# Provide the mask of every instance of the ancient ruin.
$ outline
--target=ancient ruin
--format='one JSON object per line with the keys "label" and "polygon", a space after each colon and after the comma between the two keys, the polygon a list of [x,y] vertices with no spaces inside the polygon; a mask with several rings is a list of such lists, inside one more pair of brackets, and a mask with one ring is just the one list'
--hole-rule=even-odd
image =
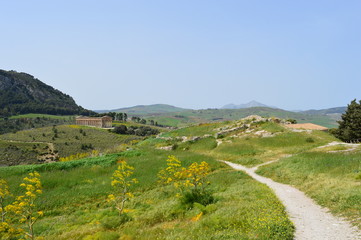
{"label": "ancient ruin", "polygon": [[79,125],[92,126],[102,128],[111,128],[112,126],[112,117],[108,116],[98,117],[88,117],[80,116],[76,118],[76,124]]}

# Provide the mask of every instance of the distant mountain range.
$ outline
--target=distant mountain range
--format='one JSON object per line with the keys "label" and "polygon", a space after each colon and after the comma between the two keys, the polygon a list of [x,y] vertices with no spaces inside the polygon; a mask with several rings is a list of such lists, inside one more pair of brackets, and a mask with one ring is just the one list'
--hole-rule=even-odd
{"label": "distant mountain range", "polygon": [[[156,121],[161,124],[171,126],[185,126],[192,123],[197,123],[218,121],[235,120],[251,115],[258,115],[266,117],[276,117],[288,119],[289,118],[295,119],[301,123],[309,122],[332,128],[337,126],[337,120],[339,120],[346,107],[334,108],[318,110],[311,110],[300,112],[296,112],[288,111],[273,107],[273,108],[261,103],[254,101],[246,104],[236,105],[225,106],[223,109],[202,109],[198,110],[190,109],[186,109],[164,104],[144,105],[140,105],[132,107],[115,109],[109,111],[118,112],[124,112],[131,116],[141,116],[147,119]],[[99,113],[110,112],[107,110],[100,110]]]}
{"label": "distant mountain range", "polygon": [[276,108],[278,107],[269,106],[267,105],[253,100],[253,101],[248,102],[248,103],[236,105],[234,104],[229,104],[225,105],[220,109],[241,109],[246,108],[259,107],[263,107]]}
{"label": "distant mountain range", "polygon": [[[165,104],[154,104],[152,105],[139,105],[131,107],[121,108],[110,110],[94,110],[99,113],[114,112],[123,112],[127,113],[131,115],[164,115],[168,113],[172,113],[191,112],[205,111],[206,109],[201,110],[187,109]],[[252,101],[245,104],[234,105],[236,104],[230,104],[223,106],[220,110],[231,110],[254,109],[251,111],[264,111],[264,109],[269,109],[271,110],[266,112],[278,112],[275,110],[280,110],[285,111],[279,108],[272,106],[267,105],[256,101]],[[302,115],[327,116],[334,120],[339,120],[342,114],[346,111],[347,107],[338,107],[334,108],[316,110],[298,111],[286,111],[287,112],[294,112]],[[217,110],[216,108],[212,110]]]}
{"label": "distant mountain range", "polygon": [[0,116],[7,116],[19,114],[34,113],[38,113],[60,115],[66,115],[81,114],[86,115],[94,113],[77,105],[72,97],[48,85],[35,78],[30,74],[13,71],[0,70]]}
{"label": "distant mountain range", "polygon": [[338,114],[342,114],[346,112],[347,107],[336,107],[334,108],[325,109],[317,110],[313,110],[315,109],[304,111],[300,111],[300,113],[306,114],[317,115],[321,115]]}
{"label": "distant mountain range", "polygon": [[121,112],[134,115],[158,114],[165,113],[179,112],[191,110],[177,107],[171,105],[163,104],[153,104],[151,105],[139,105],[131,107],[114,109],[112,110],[96,110],[94,111],[99,113],[112,112]]}

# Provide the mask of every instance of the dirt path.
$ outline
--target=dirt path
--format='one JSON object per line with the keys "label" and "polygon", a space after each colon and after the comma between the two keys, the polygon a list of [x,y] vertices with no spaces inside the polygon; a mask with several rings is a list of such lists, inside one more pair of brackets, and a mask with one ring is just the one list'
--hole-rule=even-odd
{"label": "dirt path", "polygon": [[[313,200],[297,189],[288,185],[275,182],[268,178],[263,177],[255,173],[255,172],[259,166],[251,168],[247,168],[241,165],[225,161],[224,162],[235,169],[244,171],[253,178],[258,181],[265,184],[271,188],[284,205],[290,217],[296,228],[295,237],[296,240],[354,240],[361,239],[361,234],[359,230],[344,220],[334,216],[325,208],[323,208],[316,204]],[[269,162],[261,165],[269,164]]]}

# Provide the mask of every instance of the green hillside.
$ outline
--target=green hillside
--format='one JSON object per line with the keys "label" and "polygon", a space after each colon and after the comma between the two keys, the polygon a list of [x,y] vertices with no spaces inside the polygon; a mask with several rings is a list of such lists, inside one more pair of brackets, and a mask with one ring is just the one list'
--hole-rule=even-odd
{"label": "green hillside", "polygon": [[[122,145],[130,142],[133,140],[141,140],[142,137],[131,135],[120,135],[109,132],[107,130],[91,127],[72,125],[61,125],[57,126],[38,128],[0,135],[0,165],[10,165],[42,163],[42,162],[57,161],[62,158],[68,157],[73,155],[89,153],[95,150],[99,154],[119,151],[122,149]],[[40,156],[47,155],[47,159]]]}
{"label": "green hillside", "polygon": [[139,105],[132,107],[115,109],[113,110],[102,110],[96,111],[100,113],[105,112],[121,112],[126,113],[133,116],[143,115],[152,114],[171,113],[176,112],[180,112],[188,110],[189,109],[185,109],[165,104],[155,104],[151,105]]}
{"label": "green hillside", "polygon": [[[234,170],[218,160],[226,160],[251,166],[281,158],[293,154],[292,158],[285,158],[261,169],[262,173],[285,182],[289,182],[300,186],[322,205],[330,208],[334,213],[345,216],[355,224],[360,226],[361,200],[359,164],[361,160],[360,148],[350,153],[330,153],[316,148],[337,140],[327,133],[318,131],[306,132],[294,132],[274,122],[247,120],[201,124],[162,133],[158,138],[151,137],[132,145],[123,145],[123,151],[103,156],[72,161],[33,165],[28,165],[0,168],[0,176],[9,182],[11,192],[20,193],[20,181],[31,171],[39,171],[44,188],[42,193],[36,201],[39,210],[44,211],[44,216],[34,225],[36,234],[47,239],[205,239],[294,239],[294,229],[282,205],[272,191],[263,184],[257,182],[242,172]],[[172,184],[164,185],[158,182],[157,173],[166,166],[166,160],[170,154],[176,156],[185,168],[194,162],[198,163],[205,161],[210,164],[211,170],[207,178],[207,188],[214,198],[213,202],[203,205],[196,202],[190,205],[175,196],[178,191]],[[124,160],[134,168],[134,178],[138,179],[139,183],[131,185],[130,190],[135,196],[126,204],[126,212],[119,216],[116,210],[106,200],[108,195],[112,193],[111,176],[120,160]],[[29,134],[25,133],[18,139],[31,140]],[[6,135],[5,139],[15,139],[15,135]],[[72,135],[59,127],[60,132],[65,131],[64,135]],[[92,135],[94,145],[96,141],[96,135]],[[34,137],[41,139],[42,134]],[[87,135],[92,133],[85,129]],[[325,159],[330,159],[328,165]]]}
{"label": "green hillside", "polygon": [[65,124],[75,124],[75,116],[62,116],[58,115],[40,114],[22,114],[24,115],[19,115],[8,117],[0,118],[0,134],[9,133],[11,132],[14,133],[18,131],[37,128],[48,126],[51,126]]}
{"label": "green hillside", "polygon": [[59,115],[72,115],[77,114],[88,115],[94,113],[77,105],[73,99],[73,98],[50,86],[33,77],[33,76],[26,73],[11,71],[0,70],[0,116],[7,116],[30,113],[37,113]]}
{"label": "green hillside", "polygon": [[318,115],[304,114],[287,111],[280,109],[276,109],[264,107],[253,107],[255,108],[235,109],[217,109],[195,110],[190,110],[181,112],[153,115],[150,114],[142,116],[147,119],[156,121],[160,124],[172,126],[186,126],[187,124],[196,123],[220,121],[235,120],[251,115],[259,115],[265,117],[276,117],[286,119],[296,119],[300,123],[304,123],[309,122],[321,125],[330,128],[338,126],[336,120],[331,117],[324,115]]}
{"label": "green hillside", "polygon": [[338,107],[334,108],[325,109],[317,110],[310,110],[299,112],[305,114],[319,115],[336,114],[342,114],[346,112],[347,107]]}

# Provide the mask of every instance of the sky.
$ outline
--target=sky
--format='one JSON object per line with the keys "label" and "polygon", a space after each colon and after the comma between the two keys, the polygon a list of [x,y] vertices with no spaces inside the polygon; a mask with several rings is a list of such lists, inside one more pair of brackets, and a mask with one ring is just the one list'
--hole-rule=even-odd
{"label": "sky", "polygon": [[240,104],[254,100],[288,110],[317,109],[344,106],[354,99],[361,99],[361,1],[343,0],[305,0],[301,1],[277,0],[234,0],[184,0],[180,1],[96,0],[31,0],[0,0],[0,69],[29,73],[43,82],[73,97],[77,103],[88,109],[96,110],[162,103],[192,109],[219,108],[228,103]]}

